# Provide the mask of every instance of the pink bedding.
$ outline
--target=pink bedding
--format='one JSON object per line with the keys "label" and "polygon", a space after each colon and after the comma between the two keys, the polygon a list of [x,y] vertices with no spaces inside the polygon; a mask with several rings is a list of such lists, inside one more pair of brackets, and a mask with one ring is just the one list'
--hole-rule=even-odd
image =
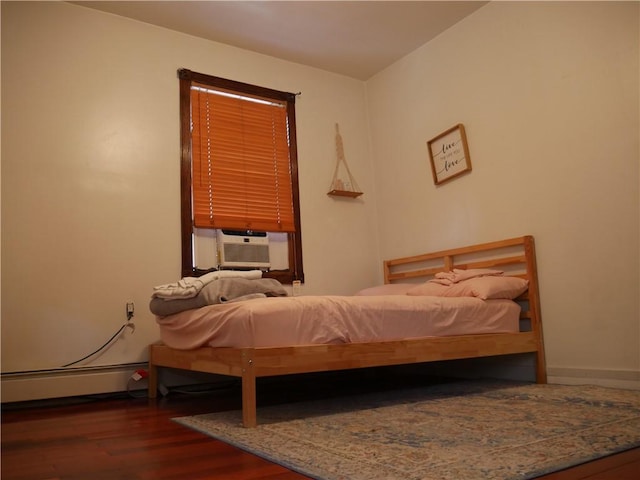
{"label": "pink bedding", "polygon": [[202,346],[225,347],[270,347],[317,344],[358,343],[411,338],[473,334],[518,332],[520,305],[510,300],[485,300],[469,297],[446,297],[391,295],[377,296],[312,296],[265,298],[232,303],[212,305],[163,317],[157,317],[162,341],[170,347],[178,349],[194,349]]}

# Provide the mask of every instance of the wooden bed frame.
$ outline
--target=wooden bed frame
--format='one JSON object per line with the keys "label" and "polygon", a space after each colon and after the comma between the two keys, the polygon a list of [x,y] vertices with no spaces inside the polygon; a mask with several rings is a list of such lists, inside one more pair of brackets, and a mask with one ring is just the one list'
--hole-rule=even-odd
{"label": "wooden bed frame", "polygon": [[160,343],[149,345],[149,398],[157,397],[158,367],[165,367],[232,376],[241,378],[243,422],[245,427],[255,427],[257,423],[256,400],[256,378],[301,373],[351,369],[525,353],[535,354],[536,382],[546,384],[546,374],[534,240],[531,235],[517,238],[385,261],[384,266],[385,283],[427,280],[440,271],[456,268],[499,268],[507,274],[526,278],[529,282],[528,291],[516,300],[522,305],[520,333],[485,334],[444,337],[434,337],[367,343],[295,346],[271,348],[221,348],[205,347],[187,351],[173,349]]}

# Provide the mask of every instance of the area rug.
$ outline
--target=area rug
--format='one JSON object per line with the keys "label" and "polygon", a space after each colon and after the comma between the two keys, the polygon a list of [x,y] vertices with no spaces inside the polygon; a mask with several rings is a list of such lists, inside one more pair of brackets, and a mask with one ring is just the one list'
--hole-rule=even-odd
{"label": "area rug", "polygon": [[312,478],[326,480],[484,480],[529,479],[640,445],[640,391],[611,389],[602,387],[474,382],[457,382],[387,392],[265,407],[258,408],[258,428],[248,429],[241,427],[241,411],[231,411],[173,419],[180,423]]}

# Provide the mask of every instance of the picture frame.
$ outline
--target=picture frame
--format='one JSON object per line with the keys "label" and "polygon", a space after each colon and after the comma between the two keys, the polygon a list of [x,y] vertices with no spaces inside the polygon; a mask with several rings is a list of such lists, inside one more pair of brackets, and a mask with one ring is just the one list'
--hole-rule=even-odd
{"label": "picture frame", "polygon": [[463,124],[457,124],[427,142],[434,183],[438,185],[455,178],[467,172],[471,171],[472,167],[468,147],[465,130]]}

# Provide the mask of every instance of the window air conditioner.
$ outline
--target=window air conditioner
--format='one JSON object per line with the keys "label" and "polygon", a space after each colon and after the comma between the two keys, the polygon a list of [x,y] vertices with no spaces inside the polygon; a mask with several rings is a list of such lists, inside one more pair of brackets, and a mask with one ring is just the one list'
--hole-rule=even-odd
{"label": "window air conditioner", "polygon": [[269,247],[269,241],[266,232],[240,231],[228,230],[218,230],[216,238],[218,253],[219,268],[249,268],[266,269],[270,268]]}

